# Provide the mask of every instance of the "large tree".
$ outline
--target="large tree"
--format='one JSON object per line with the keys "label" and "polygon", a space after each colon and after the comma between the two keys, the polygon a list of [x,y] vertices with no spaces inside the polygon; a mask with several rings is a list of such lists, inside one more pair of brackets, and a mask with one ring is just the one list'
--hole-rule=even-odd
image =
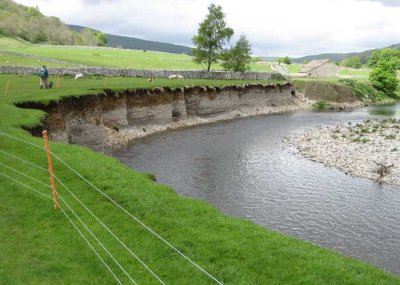
{"label": "large tree", "polygon": [[227,27],[225,20],[225,16],[220,5],[211,4],[208,8],[208,14],[204,20],[204,21],[199,24],[198,33],[192,39],[195,46],[193,50],[194,57],[194,61],[198,63],[204,63],[207,67],[207,71],[210,71],[211,64],[216,63],[224,49],[225,44],[230,40],[234,32],[231,28]]}
{"label": "large tree", "polygon": [[250,69],[249,65],[251,61],[251,46],[248,40],[245,35],[241,35],[235,46],[224,53],[223,53],[221,57],[223,61],[222,66],[227,70],[232,70],[238,72],[243,72]]}

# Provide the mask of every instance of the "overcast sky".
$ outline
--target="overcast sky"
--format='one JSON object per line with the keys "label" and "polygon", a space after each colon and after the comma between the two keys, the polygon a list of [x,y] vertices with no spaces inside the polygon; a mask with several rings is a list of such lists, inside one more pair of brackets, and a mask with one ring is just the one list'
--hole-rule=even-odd
{"label": "overcast sky", "polygon": [[191,39],[196,32],[199,24],[204,18],[207,13],[207,7],[211,2],[221,5],[226,16],[227,25],[234,29],[236,38],[241,34],[246,34],[252,45],[254,55],[273,56],[299,56],[329,52],[350,52],[382,47],[400,42],[400,0],[247,0],[243,1],[221,0],[210,1],[206,0],[67,0],[15,0],[15,2],[30,6],[38,6],[41,12],[46,15],[59,17],[65,23],[85,26],[113,34],[136,37],[149,40],[161,41],[192,46]]}

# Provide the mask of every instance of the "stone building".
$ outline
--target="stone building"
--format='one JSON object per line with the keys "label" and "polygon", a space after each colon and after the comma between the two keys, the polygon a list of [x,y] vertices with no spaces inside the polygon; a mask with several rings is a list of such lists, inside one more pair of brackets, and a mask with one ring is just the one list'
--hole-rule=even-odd
{"label": "stone building", "polygon": [[336,77],[339,70],[339,67],[333,62],[328,59],[323,59],[321,60],[313,60],[311,61],[302,68],[299,72],[299,73],[309,77]]}

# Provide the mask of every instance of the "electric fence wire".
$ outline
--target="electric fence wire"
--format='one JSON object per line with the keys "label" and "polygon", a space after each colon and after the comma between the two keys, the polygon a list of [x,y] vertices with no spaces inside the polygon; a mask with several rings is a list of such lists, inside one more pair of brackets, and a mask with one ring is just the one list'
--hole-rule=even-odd
{"label": "electric fence wire", "polygon": [[[62,207],[60,207],[61,211],[65,215],[67,219],[73,226],[78,232],[92,250],[112,275],[117,282],[118,284],[123,285],[123,284],[104,260],[97,251],[79,229],[66,212]],[[51,196],[44,194],[38,190],[26,184],[16,180],[13,178],[1,172],[0,171],[0,175],[9,179],[10,180],[15,182],[29,189],[34,192],[39,194],[51,200],[54,200]]]}
{"label": "electric fence wire", "polygon": [[63,202],[76,218],[90,234],[97,242],[103,249],[111,258],[124,273],[129,279],[133,284],[138,285],[136,282],[124,268],[116,259],[111,253],[104,245],[88,227],[80,218],[76,213],[70,206],[63,198],[58,192],[58,196],[62,202]]}
{"label": "electric fence wire", "polygon": [[130,248],[107,227],[88,207],[70,190],[55,174],[54,177],[56,181],[60,183],[67,192],[76,199],[81,206],[93,217],[120,243],[136,260],[142,264],[142,266],[146,268],[161,284],[165,285],[165,284],[157,274],[152,271]]}
{"label": "electric fence wire", "polygon": [[[99,244],[107,253],[113,260],[117,265],[128,277],[132,282],[133,283],[137,285],[137,284],[132,278],[108,250],[98,239],[82,220],[79,217],[76,213],[62,197],[58,192],[59,197],[73,214],[85,228]],[[0,165],[21,175],[46,187],[50,189],[52,189],[52,187],[30,176],[4,164],[0,162]],[[0,173],[0,175],[4,176],[16,182],[25,186],[24,184],[4,174]],[[39,194],[46,196],[46,197],[51,198],[51,196],[49,196],[40,192]],[[36,191],[38,191],[32,188],[31,190]],[[61,181],[58,182],[62,183]]]}
{"label": "electric fence wire", "polygon": [[25,184],[7,175],[1,172],[0,171],[0,175],[9,179],[10,180],[14,181],[14,182],[19,184],[31,190],[32,191],[37,193],[47,198],[53,199],[52,198],[52,197],[41,192],[28,185]]}
{"label": "electric fence wire", "polygon": [[16,140],[29,145],[36,147],[36,148],[45,149],[44,147],[27,141],[16,137],[8,134],[1,131],[0,130],[0,135]]}
{"label": "electric fence wire", "polygon": [[[124,243],[90,210],[63,182],[55,175],[54,176],[55,180],[60,183],[67,192],[75,198],[82,207],[87,211],[117,240],[124,248],[152,274],[161,284],[165,285],[165,282],[156,274],[150,269],[148,265],[143,261]],[[13,170],[13,171],[18,173],[47,187],[52,189],[52,187],[40,181],[22,173],[17,170],[6,165],[0,162],[0,165],[2,165],[9,169]],[[45,171],[47,172],[49,171],[37,165],[18,157],[11,154],[7,152],[1,151],[7,155],[14,158]],[[65,200],[62,201],[67,204]],[[60,194],[58,194],[60,197],[61,198]],[[125,271],[122,268],[120,269]],[[69,210],[73,211],[72,209]]]}
{"label": "electric fence wire", "polygon": [[0,165],[21,175],[22,176],[23,176],[44,186],[51,189],[53,188],[49,185],[37,179],[25,174],[25,173],[18,171],[18,170],[8,166],[0,162]]}
{"label": "electric fence wire", "polygon": [[38,165],[26,160],[12,154],[3,150],[0,150],[0,153],[4,153],[3,154],[20,161],[30,165],[36,168],[46,172],[49,172],[49,170],[42,167]]}
{"label": "electric fence wire", "polygon": [[[163,281],[149,269],[147,265],[134,254],[115,234],[88,208],[86,206],[80,199],[76,197],[68,187],[59,179],[56,177],[54,178],[76,199],[90,214],[120,242],[131,254],[135,256],[135,258],[157,278],[161,283],[165,285]],[[74,215],[81,223],[85,228],[96,240],[100,245],[110,256],[114,261],[135,285],[135,282],[129,275],[126,271],[103,245],[84,223],[82,221],[76,213],[62,197],[58,192],[58,195],[60,198],[66,205]],[[48,188],[52,190],[52,186],[46,184],[41,181],[23,173],[14,168],[8,166],[0,162],[0,165],[19,174]],[[44,194],[40,193],[41,194],[51,198],[51,197]],[[17,182],[17,181],[7,176],[9,178]]]}
{"label": "electric fence wire", "polygon": [[[139,219],[124,208],[116,202],[110,197],[93,184],[60,158],[59,156],[52,152],[52,156],[83,180],[94,189],[102,195],[119,208],[129,216],[145,228],[152,234],[167,245],[176,252],[188,261],[199,270],[220,285],[223,285],[223,283],[209,273],[199,265],[170,243],[145,224]],[[0,135],[2,135],[39,148],[43,149],[43,147],[23,140],[19,138],[12,136],[0,131]]]}
{"label": "electric fence wire", "polygon": [[211,279],[215,281],[218,285],[222,285],[224,284],[209,273],[199,265],[187,256],[166,240],[145,224],[138,218],[132,214],[123,207],[116,202],[110,197],[89,181],[65,162],[56,154],[52,153],[52,156],[69,169],[73,172],[92,187],[99,193],[105,197],[111,202],[133,219],[145,228],[152,234],[167,245],[176,252],[188,261],[193,265],[199,270],[205,274]]}

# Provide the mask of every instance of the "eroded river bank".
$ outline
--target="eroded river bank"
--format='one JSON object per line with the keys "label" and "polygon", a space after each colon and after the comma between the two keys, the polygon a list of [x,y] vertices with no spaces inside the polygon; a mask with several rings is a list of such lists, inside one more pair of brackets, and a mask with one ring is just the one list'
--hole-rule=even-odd
{"label": "eroded river bank", "polygon": [[366,120],[394,118],[399,119],[400,105],[361,108],[343,112],[326,112],[318,113],[306,111],[249,118],[163,133],[143,139],[125,148],[113,152],[121,161],[136,169],[154,173],[158,181],[169,185],[181,194],[209,201],[225,212],[254,221],[259,224],[296,237],[313,242],[374,264],[396,274],[400,274],[400,239],[400,226],[397,222],[400,218],[400,187],[383,185],[369,179],[359,178],[348,175],[341,171],[307,159],[294,148],[288,146],[283,140],[288,137],[297,136],[314,129],[351,123],[353,126]]}

